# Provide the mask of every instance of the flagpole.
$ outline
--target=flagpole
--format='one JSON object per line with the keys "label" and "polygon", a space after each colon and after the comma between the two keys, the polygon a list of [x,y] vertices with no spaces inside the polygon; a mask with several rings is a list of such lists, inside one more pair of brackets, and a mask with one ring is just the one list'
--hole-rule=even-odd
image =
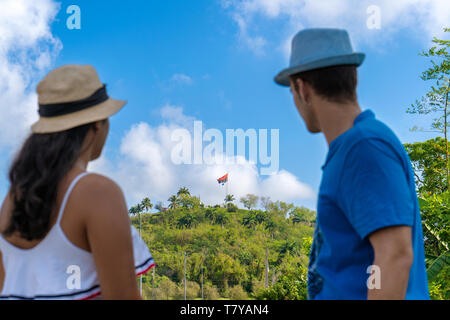
{"label": "flagpole", "polygon": [[225,189],[225,196],[224,200],[226,203],[226,198],[229,193],[228,189],[229,179],[228,180],[229,174],[227,173],[226,175],[216,180],[223,186],[226,184]]}
{"label": "flagpole", "polygon": [[228,194],[228,190],[229,178],[226,183],[226,189],[225,187],[226,191],[226,195],[225,196],[229,195]]}

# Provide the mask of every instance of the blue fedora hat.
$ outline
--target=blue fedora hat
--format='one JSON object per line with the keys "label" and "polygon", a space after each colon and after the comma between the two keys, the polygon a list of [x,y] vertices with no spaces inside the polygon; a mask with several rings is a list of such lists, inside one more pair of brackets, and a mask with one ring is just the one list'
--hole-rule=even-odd
{"label": "blue fedora hat", "polygon": [[347,31],[338,29],[319,28],[317,29],[306,29],[301,31],[296,34],[292,41],[292,49],[289,67],[281,71],[275,78],[275,82],[283,86],[290,86],[290,76],[302,72],[322,68],[341,65],[353,65],[360,66],[364,60],[366,54],[354,52]]}

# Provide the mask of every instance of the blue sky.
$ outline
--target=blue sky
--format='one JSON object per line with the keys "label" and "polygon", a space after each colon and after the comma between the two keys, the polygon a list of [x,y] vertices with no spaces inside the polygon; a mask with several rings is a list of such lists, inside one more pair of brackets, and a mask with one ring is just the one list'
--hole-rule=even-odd
{"label": "blue sky", "polygon": [[[127,106],[111,120],[111,130],[103,157],[94,168],[115,178],[124,190],[130,205],[146,194],[154,201],[165,200],[180,187],[186,185],[202,198],[215,200],[223,197],[222,191],[215,181],[223,168],[208,169],[185,166],[181,169],[166,167],[153,158],[158,149],[152,150],[151,145],[142,147],[147,153],[141,154],[137,149],[150,140],[163,149],[164,139],[157,133],[176,124],[181,127],[180,121],[201,120],[207,128],[216,128],[220,130],[243,128],[268,129],[275,128],[280,130],[280,169],[286,172],[285,180],[277,180],[271,188],[265,177],[248,177],[249,171],[232,177],[230,183],[231,193],[243,194],[247,185],[249,192],[279,190],[278,185],[292,182],[302,195],[291,194],[286,200],[315,209],[317,192],[321,176],[321,168],[326,156],[327,146],[323,135],[309,135],[293,104],[289,90],[276,85],[272,77],[289,63],[285,44],[298,29],[306,27],[338,26],[348,28],[357,50],[366,53],[366,60],[359,70],[358,98],[362,109],[371,108],[380,119],[389,125],[404,143],[425,140],[435,136],[429,133],[413,133],[408,130],[416,123],[426,127],[430,120],[405,114],[407,107],[426,92],[429,85],[418,77],[429,65],[429,61],[417,54],[429,47],[432,34],[438,34],[441,21],[448,21],[448,15],[433,7],[428,10],[437,16],[422,15],[402,0],[402,8],[391,8],[387,1],[378,1],[381,11],[381,30],[368,30],[365,23],[368,16],[361,1],[354,7],[350,1],[342,1],[345,11],[332,0],[329,7],[313,8],[296,6],[303,1],[261,0],[249,0],[245,2],[210,0],[182,1],[88,1],[59,1],[59,9],[53,21],[50,14],[45,21],[50,29],[46,35],[31,45],[47,45],[52,54],[49,62],[33,74],[34,82],[30,80],[30,87],[50,69],[66,64],[91,64],[96,68],[102,80],[107,83],[110,97],[129,100]],[[81,9],[81,30],[69,30],[66,25],[66,7],[76,3]],[[3,151],[1,169],[7,169],[11,156],[10,151]],[[194,179],[198,173],[210,176],[211,185],[204,185],[204,179]],[[0,191],[7,190],[7,180],[1,180]],[[58,7],[58,2],[46,0],[45,5]],[[315,19],[307,10],[321,10]],[[62,45],[57,49],[54,43],[48,44],[49,37]],[[149,175],[146,183],[143,177],[129,177],[133,175]],[[275,192],[271,199],[284,198]],[[172,175],[169,183],[165,178],[165,173]],[[447,8],[448,4],[438,1],[443,8]],[[150,164],[144,164],[146,155]]]}

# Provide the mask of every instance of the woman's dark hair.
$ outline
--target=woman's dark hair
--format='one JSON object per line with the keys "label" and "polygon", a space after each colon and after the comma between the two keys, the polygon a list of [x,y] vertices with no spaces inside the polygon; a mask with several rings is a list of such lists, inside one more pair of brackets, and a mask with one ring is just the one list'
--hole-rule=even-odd
{"label": "woman's dark hair", "polygon": [[87,134],[93,123],[89,123],[66,131],[47,134],[32,134],[28,137],[14,161],[9,172],[9,179],[11,184],[10,191],[13,207],[10,223],[4,233],[5,237],[17,232],[28,241],[43,239],[49,230],[50,218],[55,205],[59,183],[62,179],[74,165],[82,152],[81,148]]}
{"label": "woman's dark hair", "polygon": [[341,66],[334,66],[302,72],[291,76],[297,91],[298,91],[297,83],[296,79],[300,78],[307,83],[311,85],[317,94],[331,101],[342,103],[350,101],[355,101],[356,99],[357,73],[356,66],[350,65],[345,65]]}

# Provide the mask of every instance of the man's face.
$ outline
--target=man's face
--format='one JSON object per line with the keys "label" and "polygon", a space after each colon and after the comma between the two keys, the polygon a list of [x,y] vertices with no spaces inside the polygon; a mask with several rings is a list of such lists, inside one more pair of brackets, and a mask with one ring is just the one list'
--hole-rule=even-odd
{"label": "man's face", "polygon": [[298,90],[291,79],[290,90],[294,98],[294,102],[298,111],[303,119],[309,132],[313,133],[317,133],[321,132],[320,126],[315,113],[313,107],[310,103],[306,103],[302,98],[300,92],[301,88],[301,84],[298,83]]}

